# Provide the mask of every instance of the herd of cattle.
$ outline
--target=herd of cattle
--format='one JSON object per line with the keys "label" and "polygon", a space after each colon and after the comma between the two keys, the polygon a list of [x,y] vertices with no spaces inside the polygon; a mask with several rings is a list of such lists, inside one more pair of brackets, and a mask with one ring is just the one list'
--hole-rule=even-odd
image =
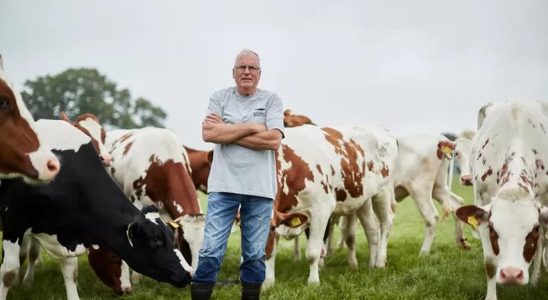
{"label": "herd of cattle", "polygon": [[[463,233],[463,224],[468,223],[482,240],[487,281],[487,299],[496,299],[496,284],[524,284],[538,282],[545,251],[545,234],[548,221],[548,184],[547,153],[548,106],[535,102],[487,104],[478,112],[478,133],[465,133],[454,142],[442,136],[424,135],[396,137],[384,128],[375,126],[319,127],[306,117],[286,111],[284,121],[287,128],[277,155],[278,187],[266,250],[267,264],[266,288],[274,284],[276,247],[279,237],[294,238],[298,249],[298,236],[305,231],[307,238],[306,254],[310,267],[308,283],[320,283],[319,272],[324,257],[333,251],[332,232],[335,224],[339,224],[342,240],[348,248],[348,263],[356,268],[355,234],[357,219],[362,224],[370,250],[369,267],[386,267],[388,239],[394,219],[396,203],[411,195],[425,222],[425,237],[419,254],[429,254],[440,217],[433,203],[433,198],[443,206],[443,214],[455,217],[455,242],[459,248],[471,248]],[[196,190],[207,191],[207,179],[214,153],[183,147],[169,130],[157,128],[105,131],[95,116],[87,113],[72,121],[63,115],[61,119],[35,121],[0,66],[0,215],[2,223],[3,260],[0,270],[0,299],[6,299],[9,288],[21,278],[25,284],[32,284],[36,261],[41,247],[60,262],[68,299],[79,299],[76,285],[77,257],[86,254],[92,268],[100,279],[118,294],[129,293],[141,274],[180,287],[187,285],[197,264],[205,222]],[[450,191],[451,167],[453,156],[461,164],[461,184],[473,185],[475,205],[464,206],[463,199]],[[27,271],[19,276],[19,267],[28,259]],[[532,262],[533,266],[531,280],[528,269]]]}

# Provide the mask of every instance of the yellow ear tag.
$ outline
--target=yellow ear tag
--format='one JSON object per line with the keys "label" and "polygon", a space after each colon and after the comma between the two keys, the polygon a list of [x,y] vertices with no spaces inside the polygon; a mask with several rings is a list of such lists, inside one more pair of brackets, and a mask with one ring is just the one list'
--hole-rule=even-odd
{"label": "yellow ear tag", "polygon": [[293,226],[297,226],[301,224],[301,222],[299,218],[298,217],[294,217],[291,221],[291,225]]}
{"label": "yellow ear tag", "polygon": [[181,226],[176,222],[173,221],[169,222],[169,225],[173,227],[175,229],[179,228]]}
{"label": "yellow ear tag", "polygon": [[452,147],[446,146],[445,146],[441,148],[442,152],[443,153],[449,158],[451,157],[453,149],[450,148]]}
{"label": "yellow ear tag", "polygon": [[477,229],[479,224],[477,218],[474,216],[469,216],[467,220],[467,223],[471,225],[474,229]]}

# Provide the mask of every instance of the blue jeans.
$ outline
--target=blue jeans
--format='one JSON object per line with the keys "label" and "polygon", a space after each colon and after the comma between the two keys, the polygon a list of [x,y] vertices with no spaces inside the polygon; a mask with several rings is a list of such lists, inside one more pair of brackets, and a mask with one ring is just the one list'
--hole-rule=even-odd
{"label": "blue jeans", "polygon": [[243,261],[240,266],[240,279],[241,283],[262,284],[265,278],[265,247],[269,232],[269,226],[271,218],[273,200],[268,198],[239,194],[211,192],[208,197],[208,206],[202,247],[199,253],[198,265],[192,279],[193,282],[212,283],[216,282],[227,247],[228,238],[239,207],[241,220],[241,245]]}

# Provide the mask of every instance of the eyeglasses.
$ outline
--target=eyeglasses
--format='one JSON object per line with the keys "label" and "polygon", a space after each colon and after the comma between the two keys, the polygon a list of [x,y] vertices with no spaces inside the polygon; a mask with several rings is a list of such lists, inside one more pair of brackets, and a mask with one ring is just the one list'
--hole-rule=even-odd
{"label": "eyeglasses", "polygon": [[258,67],[247,65],[238,65],[240,66],[236,66],[233,68],[241,72],[245,72],[248,68],[251,73],[255,73],[259,71],[261,69]]}

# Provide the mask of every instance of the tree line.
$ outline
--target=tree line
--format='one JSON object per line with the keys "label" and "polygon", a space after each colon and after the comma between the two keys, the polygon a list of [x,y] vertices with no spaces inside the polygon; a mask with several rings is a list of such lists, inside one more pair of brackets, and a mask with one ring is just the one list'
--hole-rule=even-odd
{"label": "tree line", "polygon": [[91,113],[97,116],[103,125],[109,128],[139,128],[148,126],[163,127],[167,114],[161,107],[155,105],[147,99],[140,97],[133,99],[129,90],[118,88],[116,83],[110,80],[94,68],[71,68],[58,74],[41,76],[33,80],[26,80],[23,87],[22,97],[35,119],[58,119],[61,112],[65,112],[72,120],[79,115],[86,113]]}

